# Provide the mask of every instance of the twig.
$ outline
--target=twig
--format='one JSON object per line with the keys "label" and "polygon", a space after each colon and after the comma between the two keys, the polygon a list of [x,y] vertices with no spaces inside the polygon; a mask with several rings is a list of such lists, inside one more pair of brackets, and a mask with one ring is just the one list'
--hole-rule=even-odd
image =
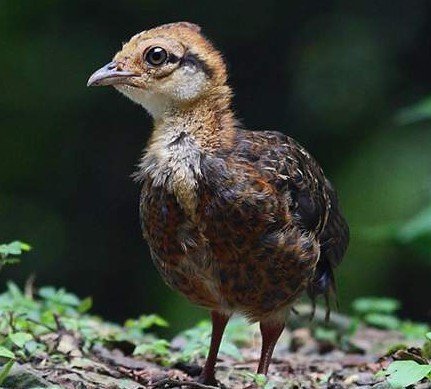
{"label": "twig", "polygon": [[299,315],[299,311],[294,307],[292,306],[290,309],[293,314],[298,315]]}
{"label": "twig", "polygon": [[14,313],[11,311],[8,312],[9,318],[8,316],[9,325],[11,329],[12,332],[15,332]]}
{"label": "twig", "polygon": [[30,275],[26,281],[24,290],[25,292],[25,296],[30,299],[33,299],[34,295],[34,286],[36,277],[34,273]]}
{"label": "twig", "polygon": [[65,330],[65,328],[62,323],[59,315],[58,314],[54,314],[53,316],[56,324],[57,330],[60,331]]}
{"label": "twig", "polygon": [[176,386],[182,387],[183,386],[190,388],[209,389],[220,389],[219,387],[208,385],[202,384],[197,382],[180,380],[176,380],[167,378],[168,379],[163,379],[154,383],[150,385],[150,388],[156,389],[157,388],[172,388]]}

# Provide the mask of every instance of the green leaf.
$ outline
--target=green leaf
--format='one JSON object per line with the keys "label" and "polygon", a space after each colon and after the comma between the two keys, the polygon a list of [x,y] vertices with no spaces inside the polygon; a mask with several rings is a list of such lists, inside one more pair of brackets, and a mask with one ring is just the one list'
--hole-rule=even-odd
{"label": "green leaf", "polygon": [[330,329],[318,326],[315,330],[314,333],[314,337],[318,340],[322,342],[328,342],[334,344],[338,343],[337,342],[337,336],[338,338],[337,331],[334,329]]}
{"label": "green leaf", "polygon": [[379,328],[393,330],[398,329],[400,326],[400,320],[394,316],[385,314],[375,313],[370,313],[366,315],[365,314],[364,320],[366,323],[372,326]]}
{"label": "green leaf", "polygon": [[31,340],[27,342],[26,342],[24,347],[27,352],[28,353],[32,355],[37,351],[42,351],[46,350],[47,346],[44,344],[39,342],[33,341],[35,340]]}
{"label": "green leaf", "polygon": [[48,301],[52,302],[56,304],[70,306],[74,306],[78,307],[81,303],[81,302],[77,296],[71,293],[68,293],[63,289],[56,290],[54,287],[47,286],[49,287],[44,287],[40,288],[39,292],[39,296]]}
{"label": "green leaf", "polygon": [[267,380],[267,377],[263,374],[256,374],[254,377],[254,381],[258,386],[262,387],[266,384]]}
{"label": "green leaf", "polygon": [[9,359],[15,359],[15,354],[13,352],[2,346],[0,346],[0,357],[6,358]]}
{"label": "green leaf", "polygon": [[18,255],[22,254],[23,251],[29,251],[31,248],[31,246],[25,243],[19,241],[15,241],[8,244],[4,244],[0,245],[0,255],[4,257],[6,257],[10,255]]}
{"label": "green leaf", "polygon": [[273,389],[277,388],[277,383],[273,381],[269,380],[268,380],[264,386],[264,389]]}
{"label": "green leaf", "polygon": [[409,243],[415,240],[426,238],[431,236],[431,207],[427,207],[421,211],[401,227],[398,233],[398,239],[403,243]]}
{"label": "green leaf", "polygon": [[13,333],[9,334],[9,338],[17,347],[21,348],[29,341],[33,339],[33,337],[31,334],[24,332],[15,332],[17,333]]}
{"label": "green leaf", "polygon": [[427,339],[431,341],[431,332],[427,332],[429,333],[425,333],[427,334],[425,335]]}
{"label": "green leaf", "polygon": [[355,300],[352,305],[355,312],[359,314],[365,314],[373,312],[390,314],[395,312],[400,308],[400,304],[397,300],[389,298],[369,297],[360,298]]}
{"label": "green leaf", "polygon": [[13,299],[18,300],[20,300],[24,298],[24,294],[22,293],[20,289],[14,282],[10,281],[8,281],[7,284],[8,291],[11,295]]}
{"label": "green leaf", "polygon": [[227,340],[238,345],[244,345],[250,343],[251,332],[249,323],[244,318],[240,317],[235,317],[229,321],[229,325],[226,329],[224,337]]}
{"label": "green leaf", "polygon": [[28,244],[23,242],[19,242],[21,247],[21,251],[26,252],[30,251],[33,248]]}
{"label": "green leaf", "polygon": [[158,339],[151,343],[146,343],[138,345],[135,349],[133,353],[133,355],[147,355],[149,354],[159,356],[164,356],[169,355],[169,350],[170,344],[167,340],[163,339]]}
{"label": "green leaf", "polygon": [[159,316],[154,314],[150,314],[152,315],[144,315],[140,316],[137,320],[133,319],[128,319],[125,323],[125,327],[127,328],[131,328],[141,330],[143,331],[153,326],[165,327],[169,326],[168,322]]}
{"label": "green leaf", "polygon": [[93,302],[92,297],[88,297],[84,299],[83,299],[77,308],[80,313],[84,313],[88,311],[92,308],[93,304]]}
{"label": "green leaf", "polygon": [[418,382],[427,376],[431,371],[431,365],[421,365],[414,361],[408,360],[404,361],[396,361],[391,363],[388,367],[386,371],[389,375],[387,376],[387,380],[393,388],[404,388],[410,385],[412,385]]}
{"label": "green leaf", "polygon": [[18,258],[6,258],[8,259],[3,259],[2,262],[3,264],[8,265],[12,265],[20,263],[20,259]]}
{"label": "green leaf", "polygon": [[396,121],[400,124],[404,125],[414,123],[418,121],[424,120],[431,119],[431,97],[428,97],[409,107],[402,109],[396,116]]}
{"label": "green leaf", "polygon": [[75,295],[71,293],[67,293],[63,292],[59,294],[59,296],[58,303],[66,305],[79,307],[79,306],[81,303],[80,299]]}
{"label": "green leaf", "polygon": [[377,378],[384,378],[382,377],[386,378],[388,375],[386,371],[385,370],[381,370],[377,372],[377,374],[376,372],[374,376]]}
{"label": "green leaf", "polygon": [[47,287],[41,287],[39,290],[39,296],[45,299],[49,299],[53,298],[56,294],[57,292],[55,288],[50,286],[45,286]]}
{"label": "green leaf", "polygon": [[15,363],[14,359],[10,359],[4,366],[2,370],[0,372],[0,385],[2,385],[4,381],[7,377],[14,363]]}
{"label": "green leaf", "polygon": [[239,349],[234,343],[224,341],[221,345],[220,349],[220,353],[231,357],[235,359],[235,360],[242,361],[243,357]]}
{"label": "green leaf", "polygon": [[421,323],[417,323],[409,321],[403,321],[399,329],[407,338],[412,339],[422,339],[424,334],[429,330],[429,326],[427,324]]}

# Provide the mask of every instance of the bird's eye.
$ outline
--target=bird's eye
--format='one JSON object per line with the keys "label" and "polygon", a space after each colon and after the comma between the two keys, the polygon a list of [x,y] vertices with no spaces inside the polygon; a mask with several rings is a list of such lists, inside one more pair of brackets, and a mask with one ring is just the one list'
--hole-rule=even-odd
{"label": "bird's eye", "polygon": [[167,59],[168,55],[166,50],[160,47],[153,47],[144,55],[146,62],[153,66],[159,66],[165,63]]}

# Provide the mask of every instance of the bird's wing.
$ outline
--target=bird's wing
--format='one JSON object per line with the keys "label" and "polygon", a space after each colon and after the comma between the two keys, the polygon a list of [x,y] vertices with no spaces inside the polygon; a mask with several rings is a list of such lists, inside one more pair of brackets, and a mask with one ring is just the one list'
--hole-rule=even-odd
{"label": "bird's wing", "polygon": [[330,200],[329,186],[320,167],[307,151],[291,138],[277,132],[263,131],[265,132],[239,131],[237,138],[234,152],[236,158],[244,164],[251,163],[263,178],[276,189],[279,196],[288,202],[288,208],[294,217],[299,228],[310,233],[318,239],[325,228],[329,218]]}
{"label": "bird's wing", "polygon": [[318,294],[323,294],[327,297],[330,291],[335,289],[333,270],[341,261],[346,251],[349,239],[349,229],[340,209],[336,193],[331,184],[325,177],[321,168],[314,158],[301,146],[293,139],[277,132],[263,132],[239,131],[235,151],[239,159],[253,163],[269,183],[276,187],[280,196],[284,196],[289,205],[289,210],[294,216],[299,228],[315,237],[320,245],[320,256],[313,279],[309,283],[308,292],[313,301]]}

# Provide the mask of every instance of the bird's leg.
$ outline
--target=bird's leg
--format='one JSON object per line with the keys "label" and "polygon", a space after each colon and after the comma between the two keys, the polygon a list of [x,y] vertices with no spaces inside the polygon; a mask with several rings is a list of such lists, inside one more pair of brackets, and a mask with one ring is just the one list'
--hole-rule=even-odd
{"label": "bird's leg", "polygon": [[277,342],[284,328],[284,322],[270,322],[262,321],[260,323],[260,327],[262,339],[262,344],[261,355],[257,373],[266,375],[269,367],[274,349]]}
{"label": "bird's leg", "polygon": [[204,367],[202,371],[198,381],[203,384],[216,385],[217,382],[215,378],[215,366],[220,345],[224,331],[229,319],[229,316],[224,314],[217,311],[211,311],[212,325],[212,331],[210,348],[208,356]]}

